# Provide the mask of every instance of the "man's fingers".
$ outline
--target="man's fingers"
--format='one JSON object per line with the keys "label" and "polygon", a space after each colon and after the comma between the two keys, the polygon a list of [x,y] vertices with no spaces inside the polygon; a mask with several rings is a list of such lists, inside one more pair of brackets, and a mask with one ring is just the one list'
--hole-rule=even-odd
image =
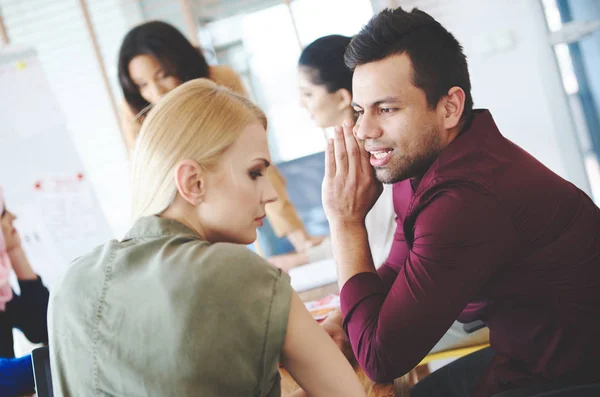
{"label": "man's fingers", "polygon": [[363,171],[371,171],[372,167],[370,163],[370,153],[365,150],[364,145],[364,140],[359,139],[357,135],[358,125],[354,125],[352,132],[359,146],[360,150],[360,155],[361,167]]}
{"label": "man's fingers", "polygon": [[362,166],[361,161],[361,155],[360,148],[356,139],[353,132],[353,123],[350,119],[344,122],[343,130],[344,140],[348,158],[348,181],[355,181],[358,173],[360,172]]}
{"label": "man's fingers", "polygon": [[336,173],[336,161],[334,153],[334,144],[333,139],[327,139],[327,145],[325,153],[325,177],[330,179],[334,177]]}
{"label": "man's fingers", "polygon": [[346,150],[344,136],[342,128],[338,126],[334,130],[334,136],[333,140],[334,144],[334,149],[336,168],[336,175],[341,175],[344,179],[348,171],[348,155]]}

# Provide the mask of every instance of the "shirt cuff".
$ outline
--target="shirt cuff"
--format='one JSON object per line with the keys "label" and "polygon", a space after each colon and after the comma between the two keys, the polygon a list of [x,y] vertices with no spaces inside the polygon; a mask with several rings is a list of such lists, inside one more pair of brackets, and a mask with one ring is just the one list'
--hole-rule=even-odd
{"label": "shirt cuff", "polygon": [[40,277],[39,276],[35,279],[29,280],[18,280],[19,285],[20,287],[21,293],[28,290],[36,290],[44,286]]}
{"label": "shirt cuff", "polygon": [[340,303],[343,316],[346,318],[348,314],[352,312],[356,306],[360,304],[364,300],[375,295],[381,295],[385,296],[386,290],[382,280],[380,278],[376,273],[366,272],[359,273],[350,278],[343,286],[340,293]]}

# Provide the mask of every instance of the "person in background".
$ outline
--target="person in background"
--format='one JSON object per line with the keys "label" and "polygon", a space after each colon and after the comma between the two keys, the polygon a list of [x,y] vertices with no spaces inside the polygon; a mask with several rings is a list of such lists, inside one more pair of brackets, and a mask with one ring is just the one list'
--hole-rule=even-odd
{"label": "person in background", "polygon": [[66,397],[92,395],[99,390],[111,395],[180,396],[280,396],[281,389],[278,365],[280,361],[300,386],[311,396],[365,396],[364,390],[349,363],[324,331],[310,315],[290,285],[289,276],[243,246],[256,239],[256,229],[263,223],[266,205],[278,199],[267,174],[270,165],[265,116],[261,110],[244,97],[205,79],[196,79],[183,84],[165,96],[149,113],[143,125],[133,162],[133,202],[135,225],[122,241],[110,241],[74,262],[53,290],[49,309],[50,353],[55,394]]}
{"label": "person in background", "polygon": [[[32,269],[22,247],[20,237],[13,223],[17,217],[7,209],[2,190],[0,187],[0,220],[2,231],[0,235],[0,358],[11,358],[15,357],[13,343],[13,328],[20,329],[31,343],[47,343],[48,339],[47,328],[47,310],[49,294],[41,279]],[[9,283],[10,274],[14,271],[20,287],[20,295],[15,294]]]}
{"label": "person in background", "polygon": [[[121,127],[129,154],[132,155],[144,115],[144,110],[158,102],[162,96],[187,81],[199,78],[207,78],[222,86],[226,87],[239,94],[248,96],[240,77],[230,67],[221,65],[209,65],[200,50],[192,45],[178,29],[164,22],[152,21],[140,25],[132,29],[124,38],[119,52],[118,71],[119,80],[124,96],[124,101],[121,105]],[[293,205],[288,197],[285,180],[276,167],[271,166],[268,175],[277,192],[278,201],[267,206],[267,217],[277,237],[285,236],[297,252],[303,252],[306,248],[321,242],[320,238],[311,237],[307,232]]]}
{"label": "person in background", "polygon": [[[0,373],[0,394],[11,395],[14,391],[33,392],[33,376],[30,356],[15,359],[13,332],[15,328],[21,330],[29,341],[36,343],[47,343],[48,339],[47,326],[47,311],[49,294],[38,275],[31,268],[21,244],[21,239],[13,223],[16,218],[6,207],[2,189],[0,186],[0,222],[1,226],[0,237]],[[15,294],[10,285],[9,279],[12,272],[16,275],[20,288],[20,295]]]}
{"label": "person in background", "polygon": [[[352,38],[340,35],[329,35],[318,39],[310,44],[302,51],[298,63],[298,81],[301,106],[305,108],[318,127],[328,129],[341,124],[345,119],[354,119],[354,110],[352,106],[352,72],[344,63],[344,53]],[[384,189],[383,193],[367,216],[366,225],[369,232],[369,242],[374,262],[378,266],[384,262],[391,246],[395,227],[395,214],[393,210],[391,187]],[[309,248],[301,252],[273,256],[268,259],[274,265],[287,271],[294,267],[319,260],[333,257],[330,238],[326,238],[323,243]]]}
{"label": "person in background", "polygon": [[[474,109],[467,59],[456,38],[430,15],[416,8],[409,12],[399,8],[381,11],[354,37],[345,54],[346,63],[353,71],[353,106],[358,115],[355,126],[351,119],[337,129],[327,147],[323,200],[330,227],[340,289],[341,314],[328,318],[347,334],[358,362],[372,380],[385,381],[402,376],[420,362],[454,321],[484,321],[489,328],[491,347],[470,354],[428,375],[411,390],[411,397],[489,397],[509,390],[533,396],[532,388],[551,390],[600,381],[600,210],[587,194],[559,176],[501,134],[489,109]],[[392,184],[397,229],[388,261],[376,270],[372,262],[364,219],[381,191],[381,183]],[[524,87],[514,87],[516,96]]]}

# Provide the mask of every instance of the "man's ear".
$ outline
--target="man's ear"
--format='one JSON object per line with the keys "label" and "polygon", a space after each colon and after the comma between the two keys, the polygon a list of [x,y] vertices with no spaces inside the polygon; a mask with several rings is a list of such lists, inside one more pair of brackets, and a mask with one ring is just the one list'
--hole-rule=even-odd
{"label": "man's ear", "polygon": [[444,102],[443,116],[444,114],[444,129],[451,129],[459,125],[464,109],[466,96],[463,89],[455,86],[449,90],[447,95],[444,99],[443,104]]}
{"label": "man's ear", "polygon": [[175,168],[175,180],[178,192],[183,199],[195,207],[202,202],[205,196],[205,174],[203,169],[196,161],[190,160],[182,160]]}
{"label": "man's ear", "polygon": [[339,104],[338,106],[340,110],[343,110],[351,106],[352,102],[352,97],[351,92],[344,88],[342,88],[336,91],[336,95],[338,95],[339,99]]}

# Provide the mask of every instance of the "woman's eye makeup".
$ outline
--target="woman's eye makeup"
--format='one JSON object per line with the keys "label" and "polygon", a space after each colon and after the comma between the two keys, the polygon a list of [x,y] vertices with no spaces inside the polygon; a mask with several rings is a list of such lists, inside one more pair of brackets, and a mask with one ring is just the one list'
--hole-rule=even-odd
{"label": "woman's eye makeup", "polygon": [[253,179],[257,179],[259,177],[263,176],[263,174],[262,170],[251,170],[249,173],[251,178]]}

